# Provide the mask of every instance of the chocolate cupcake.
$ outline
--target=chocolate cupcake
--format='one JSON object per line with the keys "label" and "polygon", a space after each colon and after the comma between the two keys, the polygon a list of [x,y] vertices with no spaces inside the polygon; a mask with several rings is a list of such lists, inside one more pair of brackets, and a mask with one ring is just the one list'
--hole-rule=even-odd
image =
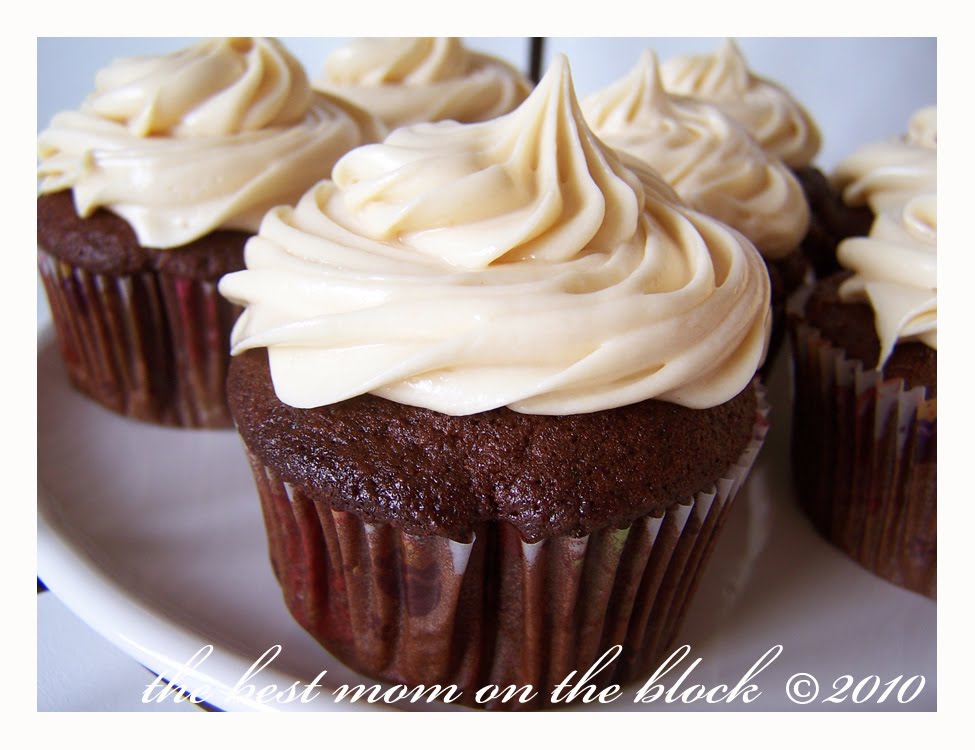
{"label": "chocolate cupcake", "polygon": [[650,672],[674,639],[725,517],[765,435],[767,407],[754,375],[765,354],[770,321],[768,279],[761,257],[742,235],[685,205],[660,178],[641,165],[625,166],[586,126],[573,91],[567,60],[560,56],[530,97],[511,114],[473,126],[448,122],[397,129],[383,143],[354,150],[293,208],[274,208],[246,249],[247,270],[224,277],[220,291],[245,309],[236,325],[228,389],[233,414],[253,468],[267,526],[271,561],[292,615],[326,648],[363,675],[406,685],[456,684],[469,706],[482,685],[531,685],[536,695],[526,702],[492,700],[490,709],[543,708],[556,684],[618,644],[623,654],[596,679],[603,685],[637,679]]}
{"label": "chocolate cupcake", "polygon": [[230,329],[239,311],[216,292],[221,275],[243,268],[243,245],[270,206],[294,201],[311,185],[328,174],[336,159],[354,146],[381,139],[385,131],[378,121],[353,106],[312,92],[299,62],[274,39],[211,39],[173,54],[117,60],[98,74],[94,90],[77,111],[59,113],[39,136],[38,265],[45,286],[62,357],[71,381],[86,395],[124,415],[161,424],[194,427],[230,427],[225,388]]}
{"label": "chocolate cupcake", "polygon": [[493,56],[467,49],[459,39],[451,37],[363,38],[354,40],[334,51],[326,60],[323,71],[313,84],[318,90],[342,97],[377,115],[391,128],[417,123],[453,120],[465,123],[481,122],[508,113],[520,104],[532,89],[532,84],[510,64]]}
{"label": "chocolate cupcake", "polygon": [[875,220],[868,237],[846,239],[839,245],[838,258],[846,270],[817,283],[806,301],[797,300],[791,326],[795,363],[795,414],[793,422],[793,471],[801,505],[820,533],[869,570],[903,587],[935,599],[937,567],[936,503],[937,495],[937,369],[936,193],[927,193],[908,199],[900,206],[887,205]]}
{"label": "chocolate cupcake", "polygon": [[594,133],[610,146],[649,165],[662,176],[691,207],[714,217],[743,233],[756,246],[768,266],[772,293],[773,327],[765,369],[769,368],[785,334],[785,300],[800,284],[806,262],[799,246],[809,227],[809,212],[802,188],[785,163],[767,154],[744,127],[713,105],[664,91],[655,54],[647,49],[634,69],[620,80],[584,100],[581,106]]}

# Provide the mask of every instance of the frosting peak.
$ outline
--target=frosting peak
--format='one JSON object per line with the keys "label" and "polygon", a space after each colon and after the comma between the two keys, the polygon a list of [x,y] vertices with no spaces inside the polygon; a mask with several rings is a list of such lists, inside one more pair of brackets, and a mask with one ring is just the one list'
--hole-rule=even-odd
{"label": "frosting peak", "polygon": [[679,56],[665,62],[661,67],[661,75],[665,88],[670,92],[702,100],[714,105],[744,126],[766,151],[794,169],[808,165],[819,151],[821,140],[817,125],[805,110],[781,85],[750,72],[744,57],[736,44],[730,39],[724,41],[713,54]]}
{"label": "frosting peak", "polygon": [[72,188],[77,213],[85,218],[102,206],[129,221],[142,246],[161,248],[180,247],[218,228],[256,231],[264,213],[273,205],[295,202],[308,187],[328,175],[337,158],[357,145],[380,139],[386,131],[377,119],[339,100],[312,92],[299,62],[274,39],[212,39],[170,54],[121,59],[97,75],[95,92],[75,111],[58,113],[38,139],[40,191],[46,194]]}
{"label": "frosting peak", "polygon": [[744,233],[767,258],[783,257],[797,248],[808,227],[809,211],[801,186],[782,162],[766,154],[741,126],[715,107],[704,102],[666,93],[660,77],[656,56],[648,49],[627,76],[583,101],[583,109],[590,125],[606,143],[643,161],[659,172],[692,207],[717,218]]}
{"label": "frosting peak", "polygon": [[611,248],[635,232],[643,191],[640,182],[601,149],[592,133],[578,128],[581,118],[565,58],[558,59],[550,73],[518,110],[498,122],[459,129],[448,124],[419,126],[396,130],[384,143],[355,150],[338,162],[332,176],[338,190],[327,205],[330,215],[348,230],[379,241],[396,241],[455,266],[474,269],[494,263],[527,260],[559,262],[572,258],[584,247]]}
{"label": "frosting peak", "polygon": [[399,129],[382,144],[355,149],[337,164],[331,181],[320,182],[292,209],[283,206],[271,211],[246,250],[247,270],[223,277],[221,293],[246,307],[233,332],[233,353],[266,346],[275,389],[282,402],[307,409],[368,393],[458,416],[505,406],[528,413],[561,414],[596,411],[656,397],[700,409],[730,400],[749,383],[764,356],[769,324],[769,281],[760,257],[746,239],[723,224],[687,208],[667,185],[641,164],[622,161],[587,128],[574,95],[567,61],[560,55],[530,97],[511,114],[481,124],[437,123]]}
{"label": "frosting peak", "polygon": [[420,38],[368,38],[356,39],[332,53],[326,61],[322,74],[314,86],[319,90],[339,95],[378,115],[391,128],[409,124],[450,119],[462,122],[478,122],[494,118],[513,110],[531,92],[531,84],[514,68],[500,59],[467,49],[458,38]]}

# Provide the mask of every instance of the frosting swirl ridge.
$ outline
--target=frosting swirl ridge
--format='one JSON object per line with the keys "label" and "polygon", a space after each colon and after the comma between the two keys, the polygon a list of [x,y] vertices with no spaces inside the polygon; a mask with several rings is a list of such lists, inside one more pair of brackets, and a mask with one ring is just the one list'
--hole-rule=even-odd
{"label": "frosting swirl ridge", "polygon": [[459,39],[451,37],[360,38],[345,45],[329,55],[315,89],[338,95],[377,115],[391,128],[409,124],[450,119],[468,123],[486,120],[508,113],[524,100],[532,85],[512,66],[500,59],[465,48]]}
{"label": "frosting swirl ridge", "polygon": [[863,146],[838,164],[832,176],[833,183],[842,191],[844,201],[850,205],[868,205],[877,213],[902,206],[905,201],[920,193],[937,192],[937,140],[936,107],[927,107],[913,114],[910,118],[907,135]]}
{"label": "frosting swirl ridge", "polygon": [[383,143],[356,149],[337,163],[332,178],[309,191],[294,208],[279,207],[270,212],[246,251],[247,270],[223,277],[221,293],[246,307],[233,332],[233,353],[266,346],[277,397],[295,407],[314,407],[369,393],[458,416],[504,406],[534,414],[581,414],[656,397],[698,409],[725,402],[747,386],[764,356],[770,319],[768,278],[761,257],[741,234],[687,207],[663,181],[640,163],[624,163],[588,130],[575,97],[567,62],[561,55],[525,103],[509,115],[481,124],[435,123],[399,129]]}
{"label": "frosting swirl ridge", "polygon": [[767,258],[781,258],[796,249],[809,226],[809,209],[800,185],[787,167],[777,159],[766,154],[741,126],[715,107],[704,102],[666,93],[661,81],[656,56],[647,49],[634,69],[620,80],[583,101],[582,106],[591,127],[604,142],[643,161],[661,174],[690,206],[711,215],[744,233]]}
{"label": "frosting swirl ridge", "polygon": [[300,64],[276,39],[210,39],[174,53],[117,60],[97,75],[95,90],[76,111],[60,112],[38,139],[40,192],[49,193],[72,188],[77,212],[84,218],[102,206],[127,219],[143,246],[163,248],[181,246],[217,228],[256,231],[262,216],[271,206],[294,201],[312,184],[326,175],[338,157],[357,145],[382,138],[385,129],[376,119],[336,99],[314,93]]}
{"label": "frosting swirl ridge", "polygon": [[877,216],[868,237],[849,238],[839,244],[838,258],[843,266],[854,271],[854,275],[845,281],[840,288],[840,296],[845,301],[868,300],[874,310],[876,328],[881,345],[878,367],[882,367],[898,341],[919,341],[937,350],[937,196],[933,192],[912,197],[899,208],[889,208]]}
{"label": "frosting swirl ridge", "polygon": [[660,68],[664,87],[670,92],[702,100],[714,105],[743,125],[765,150],[794,169],[809,165],[821,147],[821,137],[815,122],[805,109],[779,84],[752,73],[737,45],[730,39],[724,41],[715,53],[679,56],[666,61]]}

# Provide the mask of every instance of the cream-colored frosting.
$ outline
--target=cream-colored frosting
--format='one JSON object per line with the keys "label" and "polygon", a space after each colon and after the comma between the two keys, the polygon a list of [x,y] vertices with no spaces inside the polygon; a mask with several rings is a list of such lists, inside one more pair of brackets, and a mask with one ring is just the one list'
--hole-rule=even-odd
{"label": "cream-colored frosting", "polygon": [[768,277],[759,253],[740,233],[686,206],[664,182],[637,161],[628,167],[587,128],[574,94],[567,60],[560,55],[532,95],[512,114],[481,124],[436,123],[396,129],[384,143],[355,149],[337,163],[332,177],[307,193],[295,208],[279,207],[270,212],[245,251],[247,270],[223,277],[220,292],[246,308],[232,332],[233,353],[266,346],[275,391],[282,401],[296,407],[316,407],[368,393],[458,416],[504,406],[526,413],[563,414],[602,410],[655,397],[699,409],[726,402],[747,386],[764,357],[770,322]]}
{"label": "cream-colored frosting", "polygon": [[821,143],[819,130],[811,116],[781,85],[752,73],[736,44],[731,40],[725,40],[714,54],[678,56],[667,61],[660,67],[664,87],[670,92],[702,100],[715,105],[743,125],[765,150],[795,169],[809,165],[819,150]]}
{"label": "cream-colored frosting", "polygon": [[915,112],[909,120],[907,138],[908,142],[933,149],[937,148],[937,107],[929,106]]}
{"label": "cream-colored frosting", "polygon": [[326,61],[322,74],[314,83],[316,89],[341,96],[378,115],[391,128],[409,124],[449,119],[469,123],[484,121],[508,113],[523,101],[531,89],[531,84],[513,67],[500,59],[467,49],[457,38],[365,38],[355,40],[333,52]]}
{"label": "cream-colored frosting", "polygon": [[98,73],[94,90],[77,111],[59,113],[39,137],[40,189],[43,194],[72,188],[77,213],[85,218],[102,206],[129,221],[143,247],[168,248],[184,245],[218,228],[256,231],[265,212],[274,205],[295,202],[312,184],[329,175],[336,159],[357,145],[382,139],[386,129],[376,118],[338,100],[312,91],[300,63],[274,39],[225,38],[207,40],[172,54],[121,59]]}
{"label": "cream-colored frosting", "polygon": [[666,93],[661,82],[655,54],[647,49],[634,69],[620,80],[584,100],[581,106],[588,122],[598,136],[609,145],[642,160],[660,173],[689,205],[732,226],[747,236],[768,259],[780,258],[795,250],[809,227],[809,209],[802,189],[790,170],[781,161],[766,154],[745,129],[711,104]]}
{"label": "cream-colored frosting", "polygon": [[877,215],[886,210],[899,208],[912,196],[922,193],[937,192],[937,116],[935,107],[927,107],[917,112],[911,117],[906,135],[861,147],[837,165],[831,180],[842,192],[844,201],[850,205],[869,205]]}
{"label": "cream-colored frosting", "polygon": [[840,297],[846,301],[868,300],[875,312],[875,324],[881,346],[878,368],[884,364],[898,341],[919,341],[937,350],[937,198],[934,192],[913,197],[900,208],[889,208],[878,215],[867,237],[848,238],[839,244],[838,259],[843,266],[854,271],[854,275],[845,281],[840,289]]}

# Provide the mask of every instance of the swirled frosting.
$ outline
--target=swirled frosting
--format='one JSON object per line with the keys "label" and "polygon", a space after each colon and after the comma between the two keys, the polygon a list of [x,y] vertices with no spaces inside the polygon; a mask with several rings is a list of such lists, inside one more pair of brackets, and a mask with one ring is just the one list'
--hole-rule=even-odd
{"label": "swirled frosting", "polygon": [[877,213],[900,206],[911,197],[920,193],[937,192],[937,116],[935,107],[927,107],[915,113],[910,119],[907,135],[862,147],[838,164],[832,176],[833,183],[842,191],[844,201],[850,205],[868,205]]}
{"label": "swirled frosting", "polygon": [[323,72],[314,85],[319,90],[338,95],[377,115],[391,128],[409,124],[449,119],[469,123],[484,121],[508,113],[523,101],[531,89],[531,84],[514,68],[500,59],[466,49],[457,38],[371,38],[357,39],[333,52],[326,61]]}
{"label": "swirled frosting", "polygon": [[319,183],[293,208],[279,207],[270,212],[246,250],[247,270],[223,277],[220,292],[246,308],[233,330],[232,352],[266,346],[276,394],[294,407],[316,407],[368,393],[457,416],[505,406],[522,412],[544,414],[584,413],[657,398],[701,409],[727,401],[746,387],[764,357],[769,325],[769,282],[761,257],[740,233],[685,206],[669,187],[640,163],[627,166],[587,128],[573,91],[567,60],[560,55],[530,97],[515,112],[485,123],[465,125],[450,121],[396,129],[383,143],[355,149],[337,163],[332,180]]}
{"label": "swirled frosting", "polygon": [[386,129],[375,118],[350,105],[312,91],[300,63],[274,39],[224,38],[207,40],[172,54],[120,59],[97,74],[94,92],[83,102],[79,110],[60,113],[39,137],[40,189],[44,194],[72,188],[76,211],[84,218],[102,206],[128,220],[143,247],[178,247],[219,228],[256,231],[264,213],[275,204],[295,202],[308,187],[328,175],[337,158],[357,145],[382,139]]}
{"label": "swirled frosting", "polygon": [[899,208],[889,208],[877,216],[868,237],[849,238],[838,245],[838,258],[843,266],[854,271],[854,275],[845,281],[840,288],[840,296],[845,301],[868,300],[874,310],[876,328],[881,346],[878,367],[882,367],[898,341],[919,341],[937,350],[937,194],[929,193],[913,197]]}
{"label": "swirled frosting", "polygon": [[781,85],[752,73],[736,44],[727,39],[714,54],[678,56],[667,61],[660,67],[663,84],[668,91],[712,103],[743,125],[765,150],[794,169],[809,165],[822,145],[819,130],[811,116]]}
{"label": "swirled frosting", "polygon": [[738,229],[768,258],[780,258],[795,250],[808,229],[809,209],[801,187],[786,165],[765,153],[743,128],[712,105],[666,93],[660,80],[656,56],[647,49],[634,69],[620,80],[584,100],[581,106],[593,131],[608,144],[643,161],[660,173],[689,205]]}

